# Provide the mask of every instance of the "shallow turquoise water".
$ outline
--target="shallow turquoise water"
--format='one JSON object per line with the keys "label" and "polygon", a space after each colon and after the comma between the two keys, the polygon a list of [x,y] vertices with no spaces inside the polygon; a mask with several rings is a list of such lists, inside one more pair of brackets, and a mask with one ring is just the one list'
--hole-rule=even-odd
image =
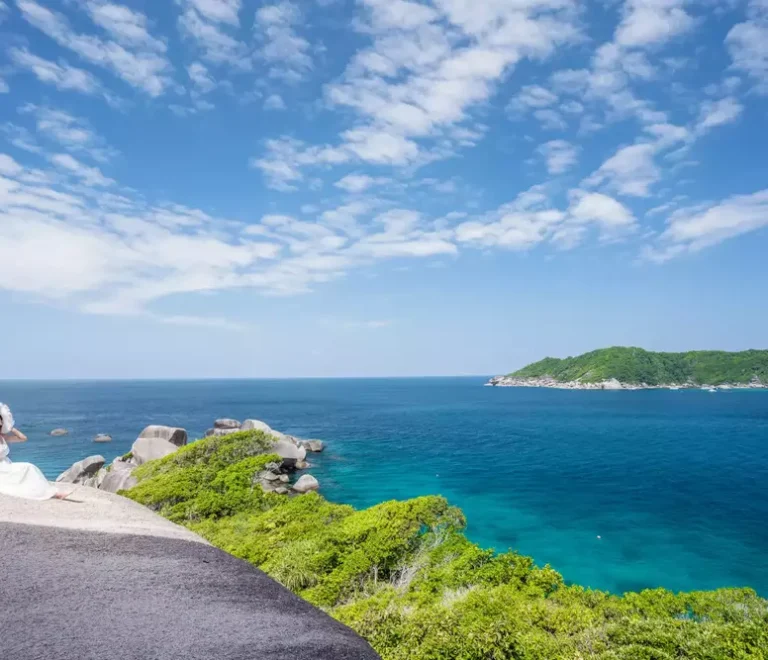
{"label": "shallow turquoise water", "polygon": [[[486,547],[516,549],[556,568],[569,581],[617,592],[655,586],[686,590],[749,585],[768,596],[768,393],[760,391],[710,393],[699,391],[597,392],[486,388],[480,378],[444,379],[287,380],[171,382],[0,383],[0,399],[12,405],[18,424],[30,437],[29,443],[12,447],[12,459],[35,462],[52,477],[87,454],[104,452],[108,459],[127,451],[138,432],[149,423],[180,425],[199,436],[216,417],[258,418],[285,432],[327,440],[329,450],[314,459],[313,469],[327,498],[364,507],[386,499],[440,493],[462,508],[469,519],[468,535]],[[94,445],[90,439],[101,431],[115,437],[111,445]],[[71,429],[71,436],[51,439],[46,433],[58,425]]]}

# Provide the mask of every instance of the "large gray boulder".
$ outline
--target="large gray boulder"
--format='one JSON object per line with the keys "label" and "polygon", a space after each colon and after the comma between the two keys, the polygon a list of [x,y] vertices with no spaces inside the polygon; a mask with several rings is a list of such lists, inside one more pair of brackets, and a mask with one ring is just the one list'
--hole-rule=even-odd
{"label": "large gray boulder", "polygon": [[163,426],[152,425],[144,429],[132,446],[133,461],[138,465],[167,456],[173,453],[180,447],[187,444],[188,437],[185,429]]}
{"label": "large gray boulder", "polygon": [[105,443],[110,442],[112,441],[112,437],[110,435],[106,434],[99,434],[94,437],[94,442],[97,443]]}
{"label": "large gray boulder", "polygon": [[65,429],[61,428],[57,428],[50,431],[49,435],[55,437],[59,437],[68,435],[69,432]]}
{"label": "large gray boulder", "polygon": [[217,419],[214,423],[214,429],[240,430],[241,426],[240,422],[236,420],[227,418]]}
{"label": "large gray boulder", "polygon": [[294,463],[304,461],[306,457],[306,449],[293,443],[289,440],[284,438],[278,438],[270,451],[272,451],[286,461]]}
{"label": "large gray boulder", "polygon": [[121,462],[120,465],[113,463],[112,468],[106,473],[98,487],[102,490],[116,494],[119,490],[126,490],[132,488],[137,485],[138,481],[132,474],[133,470],[135,466]]}
{"label": "large gray boulder", "polygon": [[55,482],[66,483],[82,484],[87,480],[95,476],[104,465],[106,461],[103,456],[95,455],[86,458],[73,464],[70,468],[58,476]]}
{"label": "large gray boulder", "polygon": [[240,427],[240,430],[247,431],[253,430],[257,430],[262,431],[266,433],[275,433],[271,427],[263,421],[254,419],[246,419]]}
{"label": "large gray boulder", "polygon": [[300,477],[291,489],[298,493],[304,493],[320,489],[319,488],[319,483],[316,478],[309,474],[305,474]]}

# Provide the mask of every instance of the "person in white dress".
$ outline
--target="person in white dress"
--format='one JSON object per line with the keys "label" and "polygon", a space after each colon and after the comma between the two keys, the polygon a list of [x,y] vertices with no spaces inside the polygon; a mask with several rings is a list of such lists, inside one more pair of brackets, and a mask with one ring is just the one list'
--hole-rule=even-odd
{"label": "person in white dress", "polygon": [[66,495],[60,494],[37,467],[29,463],[12,463],[8,457],[9,453],[8,443],[26,442],[27,438],[20,430],[16,429],[13,416],[7,405],[0,403],[0,494],[34,500],[47,500],[53,498],[63,499]]}

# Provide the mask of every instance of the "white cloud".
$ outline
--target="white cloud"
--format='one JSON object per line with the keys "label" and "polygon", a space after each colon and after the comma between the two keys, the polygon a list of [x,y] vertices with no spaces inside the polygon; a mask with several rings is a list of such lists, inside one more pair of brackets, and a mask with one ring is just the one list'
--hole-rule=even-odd
{"label": "white cloud", "polygon": [[104,140],[94,132],[86,122],[64,111],[46,107],[35,106],[30,104],[21,109],[23,113],[34,115],[36,120],[36,129],[38,133],[49,137],[71,151],[85,153],[90,157],[100,162],[106,162],[115,156],[116,152],[107,146]]}
{"label": "white cloud", "polygon": [[312,67],[312,60],[309,54],[310,44],[306,39],[298,35],[294,27],[302,22],[301,10],[297,4],[284,0],[278,4],[266,5],[257,10],[254,28],[263,45],[258,55],[270,65],[269,73],[270,77],[283,79],[289,82],[299,82]]}
{"label": "white cloud", "polygon": [[94,22],[108,32],[117,42],[130,47],[139,47],[163,53],[167,50],[165,42],[152,36],[149,31],[147,19],[145,15],[122,5],[111,3],[105,0],[85,0],[85,7]]}
{"label": "white cloud", "polygon": [[616,32],[616,42],[623,47],[645,47],[665,42],[678,35],[689,31],[694,25],[694,19],[683,10],[684,0],[627,0],[625,7],[625,17]]}
{"label": "white cloud", "polygon": [[589,193],[582,191],[571,191],[572,202],[568,212],[573,221],[580,223],[586,223],[593,222],[598,224],[608,233],[618,230],[622,230],[633,226],[636,222],[634,216],[628,208],[613,198],[600,193]]}
{"label": "white cloud", "polygon": [[350,174],[337,181],[334,185],[338,188],[342,189],[349,193],[361,193],[373,186],[389,183],[389,179],[382,177],[373,177],[363,174]]}
{"label": "white cloud", "polygon": [[765,3],[760,0],[752,0],[749,5],[749,20],[733,27],[729,32],[726,38],[726,43],[733,61],[733,67],[738,70],[746,72],[754,81],[758,92],[768,94],[768,8]]}
{"label": "white cloud", "polygon": [[142,90],[151,96],[160,96],[170,83],[169,73],[171,66],[163,54],[142,49],[135,52],[128,49],[116,41],[105,41],[96,36],[77,33],[73,30],[64,16],[52,11],[32,0],[17,0],[17,4],[25,20],[46,34],[60,45],[71,50],[87,61],[109,69],[130,85]]}
{"label": "white cloud", "polygon": [[286,106],[284,101],[282,97],[278,94],[272,94],[264,101],[263,108],[266,110],[285,110]]}
{"label": "white cloud", "polygon": [[111,186],[115,181],[104,176],[98,168],[85,165],[68,154],[53,154],[48,159],[56,166],[62,170],[82,180],[86,185],[99,186]]}
{"label": "white cloud", "polygon": [[508,107],[511,110],[517,112],[525,112],[530,109],[548,108],[558,102],[558,96],[549,90],[539,85],[528,85],[523,87],[517,96],[513,98]]}
{"label": "white cloud", "polygon": [[11,48],[9,53],[13,62],[18,66],[30,71],[42,82],[53,85],[61,90],[70,90],[77,91],[87,94],[95,94],[99,92],[100,86],[95,77],[87,71],[72,66],[62,60],[58,64],[37,56],[22,48]]}
{"label": "white cloud", "polygon": [[540,146],[537,151],[545,160],[547,165],[547,169],[550,174],[561,174],[569,170],[576,164],[578,157],[578,148],[572,144],[564,140],[552,140]]}
{"label": "white cloud", "polygon": [[735,97],[727,97],[714,102],[706,101],[702,104],[699,117],[696,126],[696,131],[701,134],[719,126],[731,123],[737,120],[743,111],[743,106]]}
{"label": "white cloud", "polygon": [[603,163],[598,170],[588,177],[583,183],[586,187],[593,187],[603,185],[623,195],[645,197],[650,195],[650,188],[661,178],[661,172],[654,162],[654,158],[657,148],[654,144],[646,143],[641,143],[620,148],[617,152]]}
{"label": "white cloud", "polygon": [[241,9],[241,0],[189,0],[189,4],[208,20],[215,22],[221,22],[236,26],[239,24],[239,13]]}
{"label": "white cloud", "polygon": [[202,49],[202,58],[217,65],[227,63],[241,70],[249,70],[251,66],[251,59],[248,47],[230,34],[238,27],[237,12],[234,16],[234,24],[227,21],[222,22],[219,16],[227,14],[226,9],[222,8],[221,4],[210,0],[183,0],[183,10],[178,20],[179,28],[183,35],[193,40]]}
{"label": "white cloud", "polygon": [[0,77],[0,94],[4,94],[9,92],[10,90],[9,86],[7,84],[4,79]]}
{"label": "white cloud", "polygon": [[210,92],[217,86],[216,83],[210,75],[208,69],[200,62],[195,62],[187,67],[187,72],[196,89],[203,94]]}
{"label": "white cloud", "polygon": [[[525,3],[484,3],[470,11],[454,0],[440,0],[432,7],[404,0],[365,0],[366,17],[356,23],[357,31],[373,40],[369,47],[357,52],[340,79],[326,86],[325,97],[330,107],[347,108],[356,114],[353,127],[340,131],[340,141],[336,146],[309,147],[316,154],[330,151],[342,157],[343,162],[358,161],[395,167],[414,167],[451,156],[462,146],[475,144],[483,133],[472,129],[478,124],[472,111],[485,105],[496,92],[497,86],[521,58],[544,58],[558,46],[580,38],[575,4],[568,0],[552,3],[547,0],[531,0]],[[270,178],[279,168],[294,181],[301,180],[300,167],[318,163],[311,154],[295,154],[292,167],[283,159],[279,164],[270,156],[253,161],[270,167]]]}
{"label": "white cloud", "polygon": [[698,251],[717,244],[725,240],[768,227],[768,189],[749,195],[737,195],[715,204],[702,205],[681,209],[671,214],[667,223],[667,227],[655,244],[646,247],[642,255],[651,261],[662,262],[685,253]]}
{"label": "white cloud", "polygon": [[536,119],[539,120],[543,128],[549,130],[565,130],[568,126],[562,115],[555,110],[551,109],[541,109],[535,111],[533,114]]}

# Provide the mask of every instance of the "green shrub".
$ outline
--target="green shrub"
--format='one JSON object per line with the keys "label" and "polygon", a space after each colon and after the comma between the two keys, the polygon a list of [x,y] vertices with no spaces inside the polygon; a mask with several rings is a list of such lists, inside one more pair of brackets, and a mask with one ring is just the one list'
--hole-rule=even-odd
{"label": "green shrub", "polygon": [[329,502],[315,492],[291,498],[263,492],[255,477],[278,457],[268,454],[273,440],[260,432],[247,432],[196,441],[168,457],[142,466],[135,471],[140,483],[125,495],[196,531],[213,544],[260,567],[291,590],[324,609],[367,639],[385,660],[584,660],[687,660],[768,660],[768,603],[747,588],[675,594],[660,588],[618,596],[564,584],[562,577],[550,567],[538,568],[530,558],[511,552],[499,554],[471,543],[463,534],[464,516],[439,496],[386,502],[362,511]]}

